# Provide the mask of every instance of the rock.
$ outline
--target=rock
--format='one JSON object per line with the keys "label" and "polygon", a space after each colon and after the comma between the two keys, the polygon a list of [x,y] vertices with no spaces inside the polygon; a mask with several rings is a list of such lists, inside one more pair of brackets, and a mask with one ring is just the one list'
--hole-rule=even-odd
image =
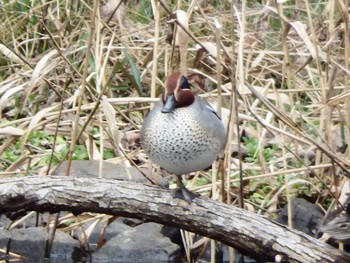
{"label": "rock", "polygon": [[[117,164],[112,163],[104,161],[103,164],[102,174],[105,179],[129,180],[135,182],[146,183],[150,182],[134,167],[124,167],[123,165]],[[77,160],[73,161],[72,160],[69,176],[78,177],[85,177],[98,178],[99,174],[99,161],[94,160],[90,161],[85,160]],[[67,164],[67,161],[64,161],[58,168],[53,175],[64,175]],[[168,187],[168,182],[164,178],[160,177],[157,180],[157,184],[161,186]],[[156,179],[150,178],[154,181]]]}
{"label": "rock", "polygon": [[[103,237],[103,242],[107,242],[111,239],[124,232],[125,231],[132,229],[133,228],[129,226],[123,222],[124,218],[120,217],[119,217],[109,224],[105,231],[105,233]],[[101,222],[103,223],[98,223],[93,229],[91,234],[90,235],[88,240],[90,244],[97,244],[99,240],[99,237],[104,228],[107,223],[108,222]],[[96,223],[94,222],[89,222],[88,223],[84,223],[81,228],[77,228],[74,232],[74,236],[78,239],[82,238],[83,233],[82,228],[85,230],[88,229],[90,225]]]}
{"label": "rock", "polygon": [[171,242],[168,237],[164,237],[161,233],[162,225],[154,223],[146,223],[126,231],[109,240],[104,246],[92,255],[92,262],[96,263],[101,262],[105,263],[110,262],[131,262],[135,263],[140,262],[182,262],[181,250],[179,246]]}
{"label": "rock", "polygon": [[11,221],[9,218],[2,214],[0,216],[0,229],[2,230],[6,228],[11,222]]}
{"label": "rock", "polygon": [[[39,262],[45,262],[45,251],[48,234],[45,228],[39,227],[34,227],[32,228],[6,230],[0,231],[0,248],[6,248],[9,244],[10,250],[10,252],[15,253],[21,256],[20,262],[24,263]],[[56,229],[56,231],[50,257],[50,263],[73,262],[73,258],[79,257],[80,253],[80,243],[67,234]],[[10,259],[14,258],[12,255]],[[10,244],[9,239],[11,239]]]}
{"label": "rock", "polygon": [[[207,242],[202,244],[202,246],[196,248],[196,249],[191,251],[192,256],[196,258],[195,262],[207,263],[211,262],[211,244],[209,239],[208,238]],[[215,242],[215,262],[228,263],[230,262],[229,250],[228,246],[219,242]],[[233,262],[236,263],[244,262],[245,263],[257,263],[259,262],[255,260],[250,258],[249,257],[242,254],[237,250],[233,249]],[[204,237],[198,237],[198,239],[199,239]]]}
{"label": "rock", "polygon": [[[11,228],[27,228],[40,226],[44,227],[47,226],[48,222],[52,221],[54,219],[54,215],[53,215],[49,213],[30,212],[24,211],[20,211],[21,212],[18,216],[16,212],[12,213],[6,213],[6,217],[5,215],[1,215],[0,220],[0,228],[2,229],[6,229],[5,225],[9,226],[11,222]],[[60,217],[61,216],[68,213],[64,211],[60,213]]]}
{"label": "rock", "polygon": [[182,237],[181,236],[180,229],[173,227],[164,225],[161,230],[161,232],[164,236],[169,238],[172,242],[181,246],[183,245]]}
{"label": "rock", "polygon": [[[300,198],[293,198],[291,202],[292,202],[292,216],[293,228],[301,231],[311,236],[314,236],[316,230],[320,224],[323,219],[324,215],[320,208],[314,204],[311,203],[304,199]],[[288,206],[286,205],[282,210],[275,221],[284,225],[288,225]]]}

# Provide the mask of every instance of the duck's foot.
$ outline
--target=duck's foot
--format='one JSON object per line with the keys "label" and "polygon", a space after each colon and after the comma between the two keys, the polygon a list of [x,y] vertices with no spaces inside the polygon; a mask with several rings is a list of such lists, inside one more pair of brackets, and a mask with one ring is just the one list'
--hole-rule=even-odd
{"label": "duck's foot", "polygon": [[201,195],[192,192],[185,188],[179,188],[174,190],[172,195],[174,199],[175,198],[176,198],[184,200],[189,204],[191,204],[194,199],[199,197]]}

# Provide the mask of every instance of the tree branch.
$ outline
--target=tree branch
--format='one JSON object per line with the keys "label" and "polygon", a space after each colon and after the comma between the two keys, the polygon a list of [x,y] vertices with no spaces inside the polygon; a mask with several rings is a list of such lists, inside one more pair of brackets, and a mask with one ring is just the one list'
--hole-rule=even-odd
{"label": "tree branch", "polygon": [[31,177],[11,178],[0,179],[0,213],[12,212],[21,210],[45,212],[70,211],[74,213],[93,212],[137,218],[145,218],[155,222],[176,227],[218,240],[252,257],[273,261],[278,254],[285,260],[289,262],[349,262],[350,255],[342,252],[324,243],[297,231],[270,221],[254,213],[208,199],[203,197],[195,199],[190,205],[185,201],[173,198],[170,190],[154,186],[126,181],[77,177],[47,176],[35,176]]}

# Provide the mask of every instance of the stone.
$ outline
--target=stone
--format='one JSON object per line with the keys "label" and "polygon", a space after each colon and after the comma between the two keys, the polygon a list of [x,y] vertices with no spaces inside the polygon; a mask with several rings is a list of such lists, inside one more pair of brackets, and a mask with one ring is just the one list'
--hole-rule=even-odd
{"label": "stone", "polygon": [[[104,161],[103,164],[102,174],[104,179],[113,179],[137,182],[142,183],[151,183],[134,167],[125,167],[120,164],[115,164],[110,162]],[[78,177],[85,177],[98,178],[99,174],[99,161],[93,160],[74,160],[73,162],[72,160],[69,176]],[[164,187],[168,187],[169,183],[162,177],[158,176],[159,177],[150,179],[154,181],[159,185]],[[60,165],[54,173],[54,175],[64,175],[67,163],[67,160]]]}
{"label": "stone", "polygon": [[[314,236],[317,229],[323,219],[324,215],[320,208],[314,204],[307,201],[307,200],[300,198],[293,198],[291,202],[292,208],[292,220],[293,228],[301,231],[311,236]],[[286,205],[281,211],[275,221],[284,225],[288,225],[288,206]]]}
{"label": "stone", "polygon": [[123,262],[143,263],[146,262],[182,262],[181,248],[176,244],[172,243],[168,237],[164,237],[161,233],[162,225],[155,223],[145,223],[129,230],[123,232],[110,240],[100,249],[92,255],[92,263]]}
{"label": "stone", "polygon": [[[125,231],[132,229],[133,228],[129,226],[123,222],[124,218],[120,217],[119,217],[109,224],[106,229],[103,238],[103,242],[107,242],[111,239],[124,232]],[[104,228],[107,223],[108,222],[101,222],[103,223],[98,223],[93,229],[90,235],[88,240],[90,244],[97,244],[99,240],[99,237]],[[80,239],[83,234],[82,228],[77,228],[74,232],[74,236],[78,239]],[[94,224],[94,222],[89,222],[82,225],[83,229],[88,229],[91,224]]]}
{"label": "stone", "polygon": [[[45,253],[48,234],[45,228],[41,227],[31,227],[33,228],[4,230],[0,232],[0,247],[6,249],[9,245],[9,251],[21,256],[20,262],[24,263],[41,262],[45,262]],[[50,256],[50,263],[74,262],[73,258],[79,257],[80,253],[80,243],[69,235],[61,231],[57,230],[56,231]],[[2,252],[0,257],[6,257]],[[10,256],[8,259],[13,259],[16,257]]]}

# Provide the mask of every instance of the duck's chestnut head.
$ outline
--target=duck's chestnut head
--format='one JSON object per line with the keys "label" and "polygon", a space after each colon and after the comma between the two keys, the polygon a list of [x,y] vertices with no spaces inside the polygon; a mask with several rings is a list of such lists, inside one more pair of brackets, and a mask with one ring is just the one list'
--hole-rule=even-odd
{"label": "duck's chestnut head", "polygon": [[165,91],[162,96],[163,104],[164,104],[163,108],[161,112],[164,113],[169,113],[180,107],[185,107],[191,105],[194,101],[195,98],[187,78],[179,72],[175,72],[170,75],[167,79],[165,85]]}

